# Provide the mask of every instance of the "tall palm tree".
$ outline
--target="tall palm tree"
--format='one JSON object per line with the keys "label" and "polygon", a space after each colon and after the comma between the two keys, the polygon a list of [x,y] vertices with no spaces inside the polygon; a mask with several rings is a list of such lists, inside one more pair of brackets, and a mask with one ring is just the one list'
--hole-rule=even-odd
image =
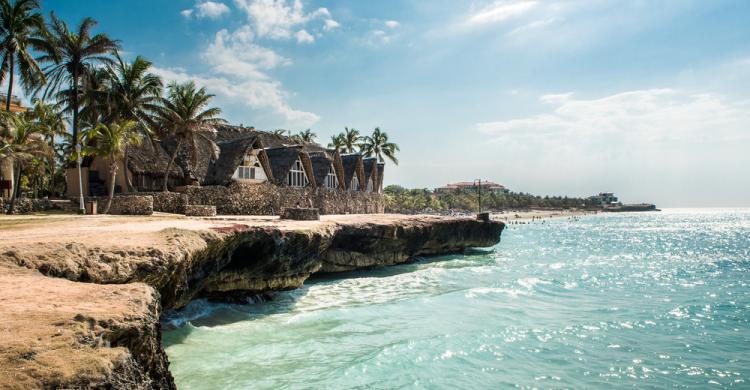
{"label": "tall palm tree", "polygon": [[296,135],[293,137],[297,140],[301,142],[308,143],[312,143],[317,138],[317,134],[311,131],[311,129],[307,129],[303,131],[301,131]]}
{"label": "tall palm tree", "polygon": [[[153,63],[140,56],[136,57],[131,63],[124,62],[118,55],[116,65],[108,69],[109,76],[106,91],[107,98],[105,102],[111,107],[111,113],[106,122],[121,120],[133,121],[137,124],[135,130],[152,140],[155,113],[160,109],[160,100],[163,83],[160,77],[152,73],[148,72]],[[123,166],[127,166],[130,145],[126,144],[123,156]],[[126,183],[129,191],[133,190],[131,178],[126,174]]]}
{"label": "tall palm tree", "polygon": [[115,188],[115,182],[118,169],[118,162],[122,157],[128,145],[135,145],[140,144],[142,137],[135,129],[138,124],[134,121],[130,121],[114,122],[108,126],[104,124],[99,124],[95,127],[85,132],[84,137],[87,141],[87,145],[84,151],[84,155],[94,155],[107,158],[109,162],[109,182],[108,197],[103,212],[105,214],[109,212],[114,194]]}
{"label": "tall palm tree", "polygon": [[343,151],[345,147],[344,136],[343,134],[336,134],[331,136],[331,141],[328,145],[328,148],[333,149],[337,151]]}
{"label": "tall palm tree", "polygon": [[2,54],[2,61],[0,65],[0,83],[4,82],[7,73],[8,77],[8,88],[5,105],[6,111],[10,111],[10,106],[13,90],[14,78],[16,67],[19,71],[21,83],[24,89],[31,90],[44,82],[44,75],[35,59],[31,55],[30,50],[42,48],[44,44],[45,26],[43,16],[39,13],[40,5],[37,0],[17,0],[11,3],[12,0],[0,0],[0,50]]}
{"label": "tall palm tree", "polygon": [[398,165],[398,160],[395,156],[395,153],[401,150],[396,143],[389,142],[387,133],[381,131],[379,127],[376,127],[371,136],[365,136],[361,146],[362,153],[369,157],[373,156],[377,157],[379,162],[384,162],[384,156],[390,160],[395,164]]}
{"label": "tall palm tree", "polygon": [[350,128],[346,127],[344,133],[342,133],[343,137],[344,145],[345,146],[344,151],[348,153],[354,153],[359,146],[359,143],[361,139],[359,131],[353,128],[349,129]]}
{"label": "tall palm tree", "polygon": [[23,115],[18,115],[5,111],[0,111],[0,159],[5,158],[10,158],[13,163],[13,180],[14,186],[9,204],[8,214],[13,212],[18,193],[21,173],[24,165],[37,158],[43,158],[47,155],[48,151],[46,144],[40,133],[39,127],[34,123],[30,121]]}
{"label": "tall palm tree", "polygon": [[195,83],[191,81],[186,83],[180,84],[173,82],[168,85],[167,92],[167,97],[162,99],[162,107],[159,111],[157,120],[163,138],[171,138],[177,143],[172,153],[164,175],[164,192],[168,192],[168,181],[169,173],[177,155],[183,146],[187,145],[191,164],[196,165],[198,151],[201,145],[208,145],[215,153],[216,149],[213,139],[215,132],[214,125],[225,123],[224,119],[218,118],[221,113],[221,109],[214,107],[207,108],[214,95],[208,94],[204,88],[197,89]]}
{"label": "tall palm tree", "polygon": [[[113,62],[109,54],[114,54],[119,47],[118,41],[112,40],[105,34],[92,35],[91,30],[97,23],[93,18],[83,18],[76,31],[71,31],[66,23],[57,18],[53,11],[50,16],[51,20],[47,37],[39,50],[43,54],[36,60],[49,63],[44,70],[47,83],[43,93],[43,99],[67,85],[70,92],[66,110],[72,114],[72,140],[79,148],[79,107],[81,77],[94,67],[101,64],[109,64]],[[78,161],[79,191],[79,213],[84,213],[80,161],[80,157]],[[43,88],[39,87],[34,93],[38,92]]]}
{"label": "tall palm tree", "polygon": [[75,31],[71,31],[65,22],[57,18],[53,11],[50,16],[51,20],[48,37],[40,48],[42,55],[37,59],[48,64],[44,70],[48,84],[44,87],[43,98],[67,86],[69,90],[69,100],[68,109],[72,116],[72,132],[73,140],[79,140],[79,116],[81,84],[82,78],[86,72],[97,65],[110,65],[114,62],[111,56],[119,49],[119,41],[110,39],[106,34],[101,34],[92,35],[92,30],[98,22],[91,18],[84,18],[80,23]]}

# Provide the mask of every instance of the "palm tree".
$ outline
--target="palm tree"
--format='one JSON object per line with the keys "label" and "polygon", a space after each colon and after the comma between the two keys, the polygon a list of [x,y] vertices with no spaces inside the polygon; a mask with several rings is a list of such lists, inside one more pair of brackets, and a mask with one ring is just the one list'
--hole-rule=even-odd
{"label": "palm tree", "polygon": [[[107,98],[105,102],[112,108],[107,122],[126,120],[137,122],[136,131],[152,140],[154,120],[154,116],[159,109],[160,98],[163,84],[160,77],[148,71],[152,63],[139,55],[130,63],[124,62],[118,55],[116,65],[108,69],[108,85],[106,89]],[[127,166],[129,151],[127,143],[123,155],[123,166]],[[129,192],[133,190],[131,179],[126,173],[126,181]]]}
{"label": "palm tree", "polygon": [[46,144],[41,136],[39,127],[34,123],[30,121],[23,115],[17,115],[3,110],[0,114],[0,159],[9,158],[13,163],[13,180],[14,186],[9,204],[8,214],[13,212],[18,193],[21,173],[24,165],[37,158],[42,158],[46,156],[48,151]]}
{"label": "palm tree", "polygon": [[110,75],[107,93],[113,106],[114,120],[122,119],[135,121],[144,128],[150,128],[153,124],[153,116],[160,107],[160,97],[163,84],[161,79],[158,75],[148,72],[152,65],[150,61],[140,56],[136,57],[131,63],[125,63],[118,55],[116,65],[108,69]]}
{"label": "palm tree", "polygon": [[[79,113],[81,85],[82,77],[91,69],[97,65],[112,65],[113,59],[109,56],[114,54],[119,47],[119,42],[111,39],[105,34],[92,35],[91,30],[97,23],[93,18],[84,18],[75,31],[71,31],[65,22],[57,18],[53,11],[51,15],[50,33],[40,49],[43,54],[37,59],[43,62],[50,63],[44,70],[48,84],[44,89],[43,98],[66,86],[69,86],[69,103],[67,108],[72,115],[72,140],[79,140]],[[41,90],[41,86],[37,91]]]}
{"label": "palm tree", "polygon": [[9,0],[0,0],[0,51],[2,51],[2,62],[0,66],[0,83],[4,82],[6,74],[9,74],[6,102],[6,111],[10,111],[10,105],[12,97],[15,71],[17,67],[22,85],[26,90],[31,90],[44,82],[44,75],[37,62],[30,53],[30,49],[40,49],[44,43],[45,28],[43,16],[38,12],[40,5],[37,0],[17,0],[13,3]]}
{"label": "palm tree", "polygon": [[50,177],[49,184],[51,188],[55,184],[54,176],[56,170],[55,155],[54,151],[56,150],[55,143],[56,138],[64,137],[68,134],[66,128],[65,119],[58,105],[49,104],[39,99],[36,99],[32,109],[24,113],[28,120],[32,121],[37,125],[39,132],[44,138],[50,152],[46,161],[47,172]]}
{"label": "palm tree", "polygon": [[175,140],[176,145],[172,153],[164,175],[164,191],[168,192],[168,177],[175,159],[182,146],[186,144],[190,155],[190,163],[195,166],[199,147],[203,144],[211,147],[216,153],[216,148],[212,138],[215,133],[214,126],[226,122],[219,117],[222,110],[216,107],[207,108],[214,95],[208,94],[204,88],[196,89],[195,83],[191,81],[186,83],[180,84],[173,82],[169,84],[166,98],[162,99],[162,107],[159,111],[157,120],[164,138],[169,137]]}
{"label": "palm tree", "polygon": [[288,132],[287,130],[283,129],[277,129],[270,132],[274,135],[279,136],[285,136]]}
{"label": "palm tree", "polygon": [[[78,103],[79,107],[78,124],[79,128],[92,128],[101,123],[110,123],[114,116],[114,106],[110,100],[108,90],[110,83],[110,73],[106,67],[88,68],[81,77],[80,84],[78,90]],[[65,111],[72,112],[72,108],[74,92],[72,88],[68,88],[58,91],[55,95],[57,102],[65,107]]]}
{"label": "palm tree", "polygon": [[307,143],[313,143],[315,139],[316,137],[317,139],[317,134],[308,129],[305,130],[300,132],[296,135],[293,137],[300,142]]}
{"label": "palm tree", "polygon": [[337,134],[331,136],[331,141],[328,145],[328,148],[333,149],[337,151],[342,151],[345,147],[344,134]]}
{"label": "palm tree", "polygon": [[84,155],[95,155],[108,158],[109,164],[109,173],[110,177],[107,202],[103,210],[104,214],[108,213],[114,196],[115,186],[115,181],[118,169],[118,162],[122,157],[128,145],[138,145],[141,141],[141,136],[135,129],[138,122],[130,121],[115,122],[109,125],[99,124],[95,127],[85,132],[84,137],[87,141],[87,145],[84,151]]}
{"label": "palm tree", "polygon": [[[43,99],[67,85],[69,90],[68,97],[67,111],[72,113],[72,139],[78,149],[80,140],[79,131],[79,116],[81,77],[97,65],[113,63],[109,54],[114,54],[119,47],[118,41],[113,40],[104,34],[91,35],[91,30],[97,23],[93,18],[83,18],[76,31],[70,31],[66,23],[57,18],[53,11],[50,16],[51,22],[47,36],[39,50],[43,53],[37,60],[43,62],[50,63],[44,70],[47,83],[43,93]],[[79,194],[79,212],[83,214],[83,196],[80,163],[78,158]],[[38,93],[41,89],[41,85],[34,93]]]}
{"label": "palm tree", "polygon": [[395,152],[400,151],[400,150],[397,144],[389,142],[387,133],[381,131],[379,127],[376,127],[371,136],[365,136],[361,148],[362,153],[369,157],[373,156],[377,157],[379,162],[384,162],[384,157],[386,157],[398,166],[398,160],[395,156]]}
{"label": "palm tree", "polygon": [[344,133],[342,133],[343,137],[344,145],[345,146],[344,151],[348,153],[354,153],[359,146],[359,141],[361,140],[359,131],[353,128],[349,129],[350,128],[346,127]]}

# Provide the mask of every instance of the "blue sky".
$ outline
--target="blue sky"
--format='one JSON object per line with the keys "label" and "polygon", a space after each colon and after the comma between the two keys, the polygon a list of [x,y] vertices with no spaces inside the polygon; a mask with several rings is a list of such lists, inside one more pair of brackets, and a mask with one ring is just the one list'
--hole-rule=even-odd
{"label": "blue sky", "polygon": [[43,5],[73,25],[86,15],[99,20],[99,30],[121,40],[127,56],[142,55],[153,61],[157,72],[169,80],[195,80],[217,95],[216,101],[229,121],[262,128],[313,129],[324,143],[347,125],[366,133],[379,125],[401,147],[400,166],[388,165],[386,183],[417,187],[435,187],[451,181],[491,179],[518,191],[577,196],[613,190],[625,201],[652,201],[662,206],[750,206],[750,1],[527,0],[487,1],[298,1],[291,0],[45,1]]}

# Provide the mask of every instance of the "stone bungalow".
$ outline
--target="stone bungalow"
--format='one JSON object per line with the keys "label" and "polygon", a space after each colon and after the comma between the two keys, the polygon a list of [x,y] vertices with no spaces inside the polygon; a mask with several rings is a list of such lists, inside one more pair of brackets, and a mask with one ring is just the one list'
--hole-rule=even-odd
{"label": "stone bungalow", "polygon": [[[208,147],[201,149],[194,163],[189,164],[187,153],[179,152],[167,178],[170,191],[186,194],[190,204],[213,204],[221,214],[275,214],[283,207],[316,206],[324,213],[349,213],[382,212],[383,206],[382,194],[384,165],[375,158],[367,158],[358,153],[342,154],[313,143],[299,143],[290,138],[248,128],[233,126],[218,126],[213,150]],[[130,149],[125,170],[121,162],[115,181],[115,194],[129,194],[127,180],[131,181],[135,193],[156,193],[162,190],[172,145],[146,142]],[[108,162],[105,157],[85,158],[82,164],[83,196],[106,196],[109,187]],[[74,166],[67,170],[67,196],[72,199],[78,198],[78,174]]]}

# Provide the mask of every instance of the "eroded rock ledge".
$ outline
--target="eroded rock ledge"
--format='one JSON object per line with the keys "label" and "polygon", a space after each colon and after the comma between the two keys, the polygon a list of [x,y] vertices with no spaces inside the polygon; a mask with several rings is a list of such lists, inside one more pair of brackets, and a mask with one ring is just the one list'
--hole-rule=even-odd
{"label": "eroded rock ledge", "polygon": [[[23,220],[7,229],[0,225],[4,234],[0,241],[0,267],[8,270],[0,280],[0,291],[13,290],[10,300],[1,301],[0,314],[11,319],[3,333],[17,336],[13,344],[3,343],[0,349],[0,386],[19,384],[18,388],[39,387],[168,388],[175,387],[160,343],[159,310],[178,308],[199,297],[230,299],[267,292],[298,288],[312,273],[335,272],[402,263],[416,256],[459,252],[469,247],[487,247],[497,243],[504,226],[501,222],[485,223],[467,219],[418,216],[368,215],[364,216],[326,216],[320,221],[281,221],[271,218],[194,219],[171,217],[92,217],[37,221]],[[26,302],[39,310],[25,315]],[[31,324],[34,332],[25,334],[23,324]],[[55,347],[61,340],[66,347]]]}

